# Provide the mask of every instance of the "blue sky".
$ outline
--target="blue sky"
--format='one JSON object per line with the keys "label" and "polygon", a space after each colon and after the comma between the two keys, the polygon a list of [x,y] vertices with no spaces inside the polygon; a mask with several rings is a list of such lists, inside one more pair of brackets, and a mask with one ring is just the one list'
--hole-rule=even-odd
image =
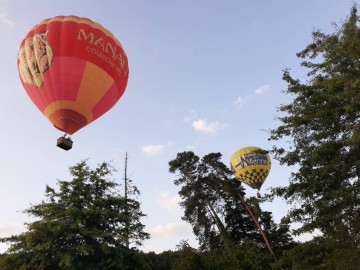
{"label": "blue sky", "polygon": [[[142,211],[148,215],[143,221],[152,238],[144,243],[143,250],[148,251],[174,250],[181,239],[189,239],[191,244],[196,245],[190,226],[181,220],[182,211],[179,206],[178,188],[172,183],[176,176],[168,172],[168,163],[179,151],[191,150],[200,156],[213,152],[222,152],[223,162],[227,164],[232,153],[239,148],[252,145],[270,149],[273,143],[267,141],[268,133],[264,131],[276,127],[277,106],[289,102],[290,98],[282,93],[286,86],[282,79],[282,70],[289,68],[295,77],[306,80],[305,71],[299,67],[300,60],[294,55],[311,42],[311,32],[316,29],[329,33],[333,32],[332,22],[342,22],[349,14],[353,1],[345,0],[224,0],[186,0],[180,1],[110,0],[104,1],[0,0],[0,32],[1,36],[0,63],[0,142],[0,237],[21,232],[24,228],[22,223],[32,220],[21,212],[32,204],[41,202],[44,198],[45,185],[56,187],[57,179],[70,180],[67,168],[84,159],[89,159],[89,164],[94,167],[102,161],[110,161],[119,170],[113,177],[120,181],[123,176],[125,152],[129,154],[128,173],[141,192]],[[58,15],[75,15],[88,18],[101,24],[115,35],[121,42],[128,56],[130,73],[127,90],[117,105],[105,115],[73,135],[74,147],[68,153],[55,146],[56,139],[63,134],[56,130],[31,102],[21,85],[16,65],[19,44],[30,28],[42,20]],[[285,185],[293,168],[281,166],[273,159],[272,171],[262,188],[262,194],[270,187]],[[265,210],[272,211],[277,223],[289,207],[279,200],[261,205]],[[248,196],[255,195],[256,191],[246,187]]]}

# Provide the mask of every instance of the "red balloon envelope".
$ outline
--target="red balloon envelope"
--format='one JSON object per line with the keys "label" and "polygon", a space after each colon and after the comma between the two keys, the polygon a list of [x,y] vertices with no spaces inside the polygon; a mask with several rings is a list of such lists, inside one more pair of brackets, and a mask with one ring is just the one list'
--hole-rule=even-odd
{"label": "red balloon envelope", "polygon": [[127,84],[129,72],[127,56],[120,42],[107,30],[100,25],[86,18],[81,18],[74,16],[59,16],[50,19],[46,19],[32,28],[21,43],[17,62],[21,82],[27,93],[33,102],[57,129],[67,133],[72,134],[93,121],[108,111],[120,98],[123,94]]}

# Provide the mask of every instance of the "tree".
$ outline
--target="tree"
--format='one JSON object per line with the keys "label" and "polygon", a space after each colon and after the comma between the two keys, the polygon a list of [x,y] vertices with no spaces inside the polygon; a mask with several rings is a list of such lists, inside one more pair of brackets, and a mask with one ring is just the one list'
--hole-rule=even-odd
{"label": "tree", "polygon": [[287,215],[288,222],[298,222],[303,225],[294,232],[298,234],[319,229],[330,245],[336,249],[353,250],[360,250],[360,133],[360,38],[359,19],[356,6],[352,7],[350,15],[340,27],[336,25],[335,32],[331,34],[324,34],[319,30],[312,32],[313,42],[296,55],[303,60],[301,65],[309,70],[307,74],[308,79],[305,83],[292,77],[289,70],[284,71],[283,78],[288,85],[285,94],[293,94],[294,98],[291,103],[279,106],[279,111],[285,114],[278,118],[281,124],[270,132],[270,140],[290,140],[290,145],[286,147],[274,146],[273,151],[279,162],[290,166],[295,165],[299,169],[292,173],[288,186],[273,189],[272,195],[282,197],[294,206]]}
{"label": "tree", "polygon": [[179,192],[179,195],[184,199],[181,203],[185,211],[183,219],[190,223],[193,227],[194,233],[198,238],[202,250],[218,248],[221,241],[224,241],[225,237],[224,225],[218,216],[218,214],[213,206],[217,203],[218,197],[214,193],[217,185],[219,185],[215,178],[210,177],[206,177],[205,166],[202,166],[198,157],[192,151],[186,152],[178,153],[177,158],[169,162],[169,171],[173,173],[180,171],[180,177],[173,182],[177,185],[183,184],[183,186]]}
{"label": "tree", "polygon": [[186,242],[181,242],[178,246],[179,257],[176,260],[172,269],[177,270],[246,270],[267,270],[271,268],[271,264],[273,260],[272,256],[268,253],[264,253],[262,249],[253,241],[246,237],[240,246],[232,245],[231,247],[220,252],[218,250],[202,251],[201,252],[193,248]]}
{"label": "tree", "polygon": [[177,247],[179,254],[179,256],[177,260],[175,260],[174,264],[172,269],[177,270],[209,270],[207,269],[202,261],[202,254],[198,251],[190,246],[186,241],[181,241],[179,245]]}
{"label": "tree", "polygon": [[[241,246],[247,237],[256,243],[263,252],[267,252],[264,241],[243,203],[239,198],[239,194],[245,195],[241,182],[234,178],[233,174],[227,166],[221,162],[221,153],[211,153],[206,155],[201,159],[192,152],[189,151],[178,153],[176,159],[169,162],[169,171],[173,173],[179,173],[178,178],[173,182],[177,185],[182,185],[179,194],[183,200],[180,204],[184,209],[184,214],[183,219],[192,225],[194,233],[199,241],[201,251],[220,251],[227,248],[233,248],[234,245]],[[284,249],[291,240],[289,232],[288,226],[277,226],[272,219],[271,213],[267,212],[262,212],[257,200],[250,199],[245,201],[256,213],[266,232],[272,234],[272,239],[276,241],[275,246],[280,250]]]}
{"label": "tree", "polygon": [[149,266],[149,270],[166,270],[173,269],[174,262],[175,262],[178,256],[179,251],[175,251],[167,250],[169,251],[164,251],[158,254],[152,251],[148,253],[144,254],[144,257]]}
{"label": "tree", "polygon": [[[5,266],[1,269],[129,269],[125,261],[135,257],[137,250],[125,248],[127,237],[139,245],[150,236],[143,231],[144,225],[138,220],[144,215],[140,209],[140,204],[134,200],[129,199],[125,200],[117,190],[118,184],[109,179],[114,169],[106,162],[99,164],[97,168],[93,170],[87,164],[85,160],[70,168],[70,175],[74,178],[70,181],[58,181],[59,191],[47,186],[45,192],[46,200],[32,206],[24,212],[36,218],[36,221],[27,224],[28,230],[22,234],[0,239],[11,244],[2,261]],[[134,262],[131,269],[139,269]]]}
{"label": "tree", "polygon": [[[141,242],[138,242],[137,239],[146,239],[150,236],[146,233],[144,235],[142,230],[145,226],[140,223],[140,218],[144,216],[141,212],[139,212],[140,207],[140,203],[135,199],[141,194],[137,187],[133,185],[132,181],[128,176],[127,172],[128,160],[128,156],[127,152],[125,157],[124,176],[124,196],[125,204],[124,215],[127,217],[125,222],[124,235],[124,239],[126,248],[128,249],[133,239],[137,245],[141,245]],[[131,235],[135,232],[141,233],[138,237],[134,237],[134,235]],[[141,236],[142,233],[144,237]]]}

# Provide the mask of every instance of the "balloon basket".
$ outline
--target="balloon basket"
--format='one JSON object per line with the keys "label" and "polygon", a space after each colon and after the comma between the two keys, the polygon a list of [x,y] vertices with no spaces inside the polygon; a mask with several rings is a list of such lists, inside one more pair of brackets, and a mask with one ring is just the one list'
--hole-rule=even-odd
{"label": "balloon basket", "polygon": [[62,149],[67,151],[71,149],[72,147],[73,141],[69,138],[67,138],[64,136],[57,139],[57,147],[58,147]]}

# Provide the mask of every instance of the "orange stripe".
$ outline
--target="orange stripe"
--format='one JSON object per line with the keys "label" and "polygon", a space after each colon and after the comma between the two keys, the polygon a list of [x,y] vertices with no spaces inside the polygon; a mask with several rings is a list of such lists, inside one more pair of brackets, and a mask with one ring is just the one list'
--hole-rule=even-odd
{"label": "orange stripe", "polygon": [[50,118],[52,114],[61,109],[68,109],[73,110],[81,114],[85,117],[86,117],[87,121],[88,124],[93,121],[93,116],[91,110],[82,106],[74,101],[64,100],[60,100],[52,103],[47,106],[43,112],[46,117],[51,121]]}

